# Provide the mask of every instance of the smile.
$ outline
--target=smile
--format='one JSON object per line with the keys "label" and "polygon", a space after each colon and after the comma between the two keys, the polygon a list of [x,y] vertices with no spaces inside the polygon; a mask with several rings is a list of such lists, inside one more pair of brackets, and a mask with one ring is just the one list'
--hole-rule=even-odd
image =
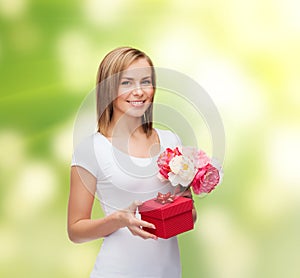
{"label": "smile", "polygon": [[129,103],[133,106],[135,107],[144,106],[142,105],[146,102],[144,101],[126,101]]}

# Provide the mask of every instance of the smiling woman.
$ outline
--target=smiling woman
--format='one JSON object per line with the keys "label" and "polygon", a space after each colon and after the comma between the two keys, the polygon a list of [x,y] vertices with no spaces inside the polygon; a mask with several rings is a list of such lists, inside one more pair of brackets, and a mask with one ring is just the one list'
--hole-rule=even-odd
{"label": "smiling woman", "polygon": [[113,102],[113,108],[114,112],[113,114],[112,121],[117,122],[115,121],[121,117],[120,113],[126,113],[127,116],[140,117],[145,113],[150,106],[153,101],[154,89],[152,85],[151,74],[151,68],[149,64],[145,58],[140,58],[131,64],[122,74],[121,80],[118,92],[118,96]]}
{"label": "smiling woman", "polygon": [[124,47],[125,48],[118,48],[106,55],[99,67],[97,81],[97,103],[98,125],[98,131],[107,137],[108,126],[117,115],[114,116],[114,111],[116,102],[121,102],[120,99],[122,99],[130,102],[134,102],[130,108],[134,107],[134,104],[139,105],[138,101],[147,101],[147,105],[144,106],[145,110],[140,116],[143,116],[142,121],[143,130],[146,131],[147,136],[151,136],[152,126],[152,103],[156,85],[154,68],[151,59],[144,53],[138,50]]}
{"label": "smiling woman", "polygon": [[[134,48],[122,47],[108,53],[99,66],[96,91],[97,97],[98,132],[85,139],[75,150],[72,161],[71,176],[71,183],[68,214],[68,231],[70,239],[74,242],[83,242],[101,238],[105,238],[90,277],[133,277],[177,278],[181,277],[181,270],[178,243],[176,236],[168,239],[161,239],[142,228],[156,229],[154,225],[140,219],[137,209],[142,202],[156,196],[157,192],[165,193],[172,190],[172,186],[168,183],[163,185],[157,177],[156,161],[161,150],[169,147],[173,148],[181,143],[178,136],[169,131],[152,128],[152,105],[155,92],[155,74],[153,65],[149,57],[144,53]],[[91,213],[96,193],[100,201],[105,217],[98,219],[91,219]],[[191,196],[189,191],[187,195]]]}

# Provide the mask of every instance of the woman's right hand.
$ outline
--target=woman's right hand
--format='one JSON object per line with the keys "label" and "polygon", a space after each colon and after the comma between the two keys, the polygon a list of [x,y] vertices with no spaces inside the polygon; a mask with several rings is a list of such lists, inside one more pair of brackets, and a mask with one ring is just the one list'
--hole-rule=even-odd
{"label": "woman's right hand", "polygon": [[157,238],[158,237],[142,229],[144,227],[155,229],[155,227],[153,224],[139,219],[135,216],[137,208],[143,203],[139,201],[134,201],[127,209],[119,211],[118,213],[119,213],[122,224],[123,227],[127,227],[131,233],[135,236],[139,236],[144,239],[148,239],[151,238],[156,240]]}

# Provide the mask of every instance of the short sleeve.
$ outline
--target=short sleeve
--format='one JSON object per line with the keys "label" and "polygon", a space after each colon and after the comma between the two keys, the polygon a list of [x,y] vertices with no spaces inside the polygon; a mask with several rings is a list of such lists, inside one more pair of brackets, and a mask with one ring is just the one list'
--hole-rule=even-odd
{"label": "short sleeve", "polygon": [[175,138],[176,138],[177,144],[178,146],[182,146],[182,142],[180,138],[177,134],[173,133]]}
{"label": "short sleeve", "polygon": [[169,130],[165,130],[157,129],[156,130],[158,133],[159,134],[160,142],[163,148],[168,148],[166,147],[173,148],[183,145],[182,144],[180,137],[176,134]]}
{"label": "short sleeve", "polygon": [[98,175],[99,169],[95,152],[94,143],[94,136],[89,136],[89,137],[83,140],[75,149],[73,153],[71,164],[71,166],[79,166],[85,169],[90,172],[93,176],[97,177]]}

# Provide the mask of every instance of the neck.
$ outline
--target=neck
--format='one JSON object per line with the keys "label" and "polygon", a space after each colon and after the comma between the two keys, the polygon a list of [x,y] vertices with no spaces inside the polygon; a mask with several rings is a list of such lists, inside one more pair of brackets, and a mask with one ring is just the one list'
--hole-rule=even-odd
{"label": "neck", "polygon": [[109,128],[109,133],[110,137],[130,137],[135,135],[136,134],[140,133],[144,133],[142,126],[142,121],[140,117],[136,117],[136,118],[128,116],[127,116],[123,114],[122,117],[113,117]]}

